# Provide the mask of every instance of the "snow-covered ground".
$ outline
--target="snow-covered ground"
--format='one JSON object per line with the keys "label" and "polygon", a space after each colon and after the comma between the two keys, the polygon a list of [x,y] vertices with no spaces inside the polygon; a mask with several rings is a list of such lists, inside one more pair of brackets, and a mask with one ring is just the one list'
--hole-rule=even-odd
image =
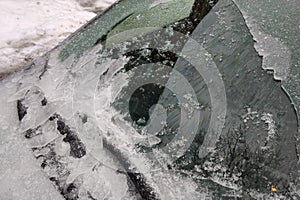
{"label": "snow-covered ground", "polygon": [[55,0],[51,1],[31,0],[1,0],[0,4],[0,75],[13,71],[29,63],[33,60],[42,55],[54,47],[60,42],[84,24],[110,5],[117,0]]}

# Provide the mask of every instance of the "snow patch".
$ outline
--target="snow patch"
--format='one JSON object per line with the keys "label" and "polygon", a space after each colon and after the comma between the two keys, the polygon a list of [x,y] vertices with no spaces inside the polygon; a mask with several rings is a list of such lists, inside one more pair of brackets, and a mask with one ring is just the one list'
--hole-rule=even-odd
{"label": "snow patch", "polygon": [[[93,12],[99,12],[107,7],[116,0],[95,0],[94,3],[87,7],[86,0],[67,0],[63,1],[59,0],[48,1],[28,0],[19,1],[9,0],[2,0],[0,3],[0,27],[0,76],[18,69],[40,56],[44,54],[57,45],[72,33],[91,19],[97,15]],[[85,4],[85,7],[80,6]]]}

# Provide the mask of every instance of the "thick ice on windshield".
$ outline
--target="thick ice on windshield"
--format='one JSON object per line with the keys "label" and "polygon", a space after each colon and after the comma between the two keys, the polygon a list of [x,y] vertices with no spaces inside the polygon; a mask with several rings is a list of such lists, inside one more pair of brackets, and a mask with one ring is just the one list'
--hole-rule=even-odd
{"label": "thick ice on windshield", "polygon": [[[59,50],[53,51],[50,56],[35,62],[35,66],[25,70],[21,73],[16,74],[3,84],[1,90],[9,100],[3,98],[0,104],[8,110],[2,116],[7,117],[15,116],[11,119],[1,118],[2,136],[12,143],[14,137],[18,137],[27,148],[32,149],[33,155],[38,159],[26,162],[28,170],[38,170],[38,164],[42,165],[42,170],[52,182],[53,185],[41,186],[38,191],[31,191],[31,195],[24,195],[21,199],[32,199],[36,196],[42,196],[37,192],[56,188],[58,192],[49,192],[49,194],[56,195],[60,192],[66,198],[71,198],[73,194],[83,200],[89,197],[100,199],[132,199],[132,186],[128,185],[128,179],[125,175],[129,169],[133,173],[140,173],[147,181],[154,193],[158,193],[161,199],[198,199],[207,194],[196,192],[196,184],[192,179],[163,169],[160,165],[146,156],[137,152],[134,145],[147,139],[141,136],[128,122],[124,121],[124,116],[114,109],[111,104],[122,85],[126,86],[128,75],[121,73],[115,77],[116,72],[123,68],[127,60],[99,59],[99,52],[102,48],[98,45],[84,54],[79,60],[71,56],[63,62],[59,61]],[[2,156],[3,160],[15,159],[14,163],[9,164],[18,166],[19,158],[3,151]],[[22,174],[14,170],[14,176],[21,179]],[[104,74],[109,71],[106,76],[99,80],[99,74]],[[36,174],[33,179],[38,181],[41,175]],[[17,109],[15,103],[17,99],[19,115],[16,117]],[[10,198],[11,194],[7,194],[3,198]],[[50,195],[48,199],[59,199]],[[107,138],[104,145],[102,141],[103,137]],[[2,165],[1,170],[5,169],[8,165]],[[131,164],[124,168],[124,162]],[[10,172],[2,172],[3,177]],[[6,187],[14,187],[13,182]],[[117,151],[111,150],[112,145]],[[9,147],[3,144],[1,148]],[[2,187],[4,195],[6,190]],[[19,195],[23,192],[15,192]],[[21,120],[20,124],[16,121]],[[19,170],[23,170],[22,166]]]}
{"label": "thick ice on windshield", "polygon": [[300,115],[300,98],[299,94],[300,88],[300,62],[299,58],[300,52],[299,48],[300,42],[299,34],[300,30],[300,26],[299,24],[300,18],[299,13],[300,5],[298,0],[280,1],[281,0],[269,1],[262,1],[256,0],[251,2],[240,0],[234,0],[242,13],[253,36],[256,42],[255,46],[259,54],[263,56],[263,68],[267,69],[271,69],[275,71],[274,78],[282,81],[283,88],[286,90],[292,101],[293,101],[298,112],[298,119]]}

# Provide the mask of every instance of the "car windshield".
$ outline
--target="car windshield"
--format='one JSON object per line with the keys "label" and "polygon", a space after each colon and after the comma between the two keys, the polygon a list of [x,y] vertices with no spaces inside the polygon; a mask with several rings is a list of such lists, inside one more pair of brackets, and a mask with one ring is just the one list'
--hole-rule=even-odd
{"label": "car windshield", "polygon": [[[300,57],[300,3],[296,0],[283,1],[235,0],[121,0],[99,15],[51,51],[23,69],[1,79],[1,93],[0,104],[3,109],[0,120],[1,139],[0,148],[1,157],[0,176],[6,176],[8,166],[12,166],[12,174],[15,179],[41,182],[42,190],[57,194],[57,199],[78,200],[164,199],[300,199],[299,167]],[[11,184],[4,177],[0,187]],[[34,157],[21,157],[23,150]],[[41,198],[33,190],[31,199]]]}

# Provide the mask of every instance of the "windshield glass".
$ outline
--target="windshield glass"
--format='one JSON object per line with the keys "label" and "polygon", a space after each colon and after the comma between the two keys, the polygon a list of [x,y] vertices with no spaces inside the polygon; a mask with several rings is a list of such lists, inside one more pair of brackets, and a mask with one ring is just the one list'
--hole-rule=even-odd
{"label": "windshield glass", "polygon": [[[44,174],[34,175],[34,181],[46,176],[49,184],[61,199],[73,200],[98,199],[277,199],[299,199],[299,157],[298,148],[299,126],[298,121],[300,101],[299,68],[299,15],[296,2],[292,1],[283,5],[281,1],[268,2],[233,0],[212,1],[202,0],[121,0],[83,27],[60,45],[22,70],[2,79],[1,88],[3,95],[0,100],[1,106],[5,108],[0,121],[3,141],[8,143],[2,145],[3,149],[16,138],[31,151],[36,160],[24,162],[32,169],[37,165]],[[10,165],[18,165],[19,160],[9,153],[3,153],[2,159],[9,160]],[[19,172],[15,172],[16,177],[20,176]],[[289,16],[285,22],[283,16]],[[17,147],[12,152],[19,152]]]}

